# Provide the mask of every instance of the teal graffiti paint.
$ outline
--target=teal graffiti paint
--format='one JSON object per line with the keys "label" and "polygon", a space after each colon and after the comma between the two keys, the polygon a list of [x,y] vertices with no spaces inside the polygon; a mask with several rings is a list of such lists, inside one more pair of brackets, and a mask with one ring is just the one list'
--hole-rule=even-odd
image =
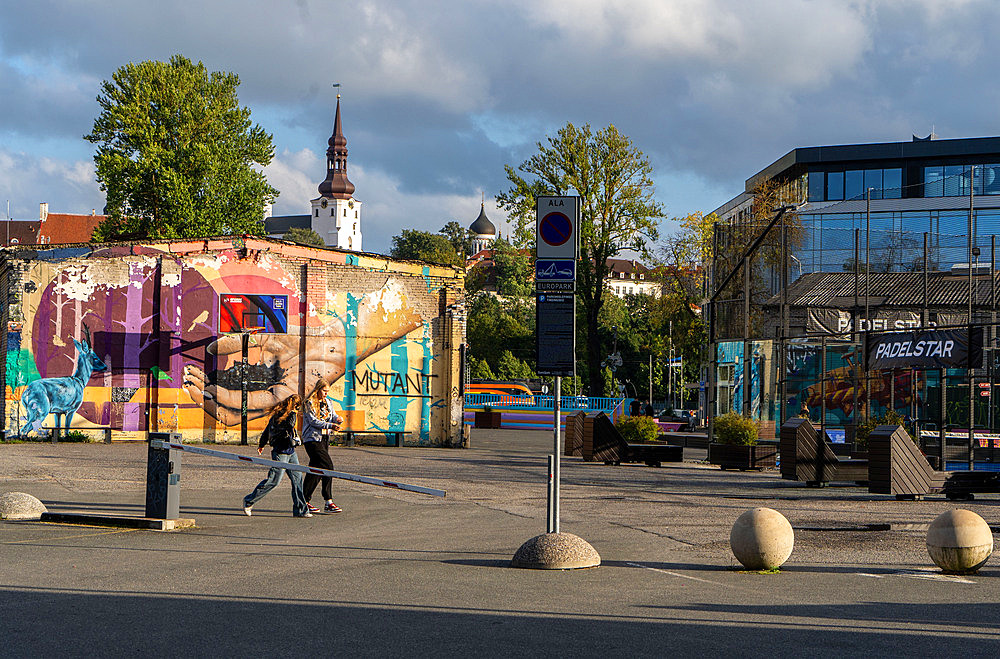
{"label": "teal graffiti paint", "polygon": [[421,405],[420,444],[429,444],[430,440],[431,396],[431,364],[433,357],[431,350],[431,326],[429,322],[423,322],[424,335],[421,341],[423,349],[422,372],[425,377],[421,378],[424,384],[422,392]]}
{"label": "teal graffiti paint", "polygon": [[429,266],[424,266],[422,269],[422,275],[424,279],[425,283],[428,292],[434,292],[438,287],[430,280],[430,271]]}
{"label": "teal graffiti paint", "polygon": [[[389,402],[389,410],[387,418],[389,430],[405,430],[407,410],[409,398],[405,396],[393,396]],[[396,373],[407,374],[409,366],[407,343],[405,339],[398,339],[391,344],[391,369]]]}
{"label": "teal graffiti paint", "polygon": [[345,335],[345,381],[343,405],[345,410],[356,410],[356,389],[353,375],[357,365],[357,344],[358,332],[357,325],[359,310],[359,304],[362,298],[348,292],[344,323]]}

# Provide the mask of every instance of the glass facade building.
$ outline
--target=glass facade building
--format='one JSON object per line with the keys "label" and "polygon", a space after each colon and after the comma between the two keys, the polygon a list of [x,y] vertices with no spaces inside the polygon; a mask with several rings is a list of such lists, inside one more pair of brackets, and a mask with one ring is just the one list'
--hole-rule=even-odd
{"label": "glass facade building", "polygon": [[[790,277],[813,272],[834,272],[854,269],[856,249],[859,262],[877,272],[923,270],[926,239],[929,269],[946,270],[957,264],[967,263],[970,244],[979,247],[979,264],[989,264],[994,236],[1000,232],[1000,137],[948,140],[915,138],[909,142],[845,145],[797,148],[746,180],[745,191],[715,211],[725,225],[745,221],[754,202],[754,191],[763,180],[776,181],[792,196],[803,231],[791,252]],[[772,278],[772,292],[777,290],[776,276]]]}

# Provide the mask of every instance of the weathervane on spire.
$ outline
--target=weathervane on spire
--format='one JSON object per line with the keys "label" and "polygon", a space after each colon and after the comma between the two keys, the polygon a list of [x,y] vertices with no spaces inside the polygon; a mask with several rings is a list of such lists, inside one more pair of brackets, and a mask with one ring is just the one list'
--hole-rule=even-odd
{"label": "weathervane on spire", "polygon": [[338,100],[341,96],[339,92],[339,88],[341,87],[341,83],[332,83],[332,87],[337,88],[338,92],[336,96]]}

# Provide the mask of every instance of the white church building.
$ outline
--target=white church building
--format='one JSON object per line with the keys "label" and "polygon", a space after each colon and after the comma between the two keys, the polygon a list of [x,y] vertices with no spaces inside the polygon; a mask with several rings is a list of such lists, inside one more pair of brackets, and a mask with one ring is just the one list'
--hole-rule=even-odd
{"label": "white church building", "polygon": [[347,142],[342,130],[340,99],[338,94],[333,133],[328,141],[326,153],[327,170],[325,179],[318,186],[319,196],[311,200],[311,211],[309,215],[271,216],[265,211],[265,224],[267,235],[280,239],[290,228],[302,228],[311,229],[321,236],[327,246],[362,252],[361,202],[353,197],[355,187],[348,178],[348,157]]}

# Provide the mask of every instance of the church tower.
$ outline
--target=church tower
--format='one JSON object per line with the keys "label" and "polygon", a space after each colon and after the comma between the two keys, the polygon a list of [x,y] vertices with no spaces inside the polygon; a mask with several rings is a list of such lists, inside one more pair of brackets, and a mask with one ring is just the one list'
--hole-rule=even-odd
{"label": "church tower", "polygon": [[362,251],[361,216],[361,203],[353,198],[355,187],[347,177],[347,141],[342,132],[340,108],[340,95],[338,94],[333,134],[328,142],[327,157],[327,172],[325,180],[318,185],[320,196],[311,201],[312,211],[311,223],[313,228],[323,239],[328,246],[357,251]]}
{"label": "church tower", "polygon": [[483,250],[492,248],[493,242],[497,236],[496,226],[490,221],[485,212],[485,202],[481,206],[481,211],[479,215],[469,228],[471,236],[472,250],[473,255]]}

